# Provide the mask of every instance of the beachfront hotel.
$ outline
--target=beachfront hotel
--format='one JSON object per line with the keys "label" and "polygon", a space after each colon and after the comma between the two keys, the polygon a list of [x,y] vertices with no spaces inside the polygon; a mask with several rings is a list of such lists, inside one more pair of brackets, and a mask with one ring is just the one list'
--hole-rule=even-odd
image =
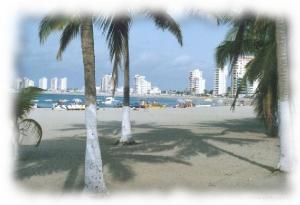
{"label": "beachfront hotel", "polygon": [[47,78],[45,77],[43,77],[39,79],[39,88],[46,90],[47,90],[48,86],[47,88]]}
{"label": "beachfront hotel", "polygon": [[26,77],[22,78],[23,79],[17,78],[16,80],[15,89],[18,90],[23,88],[32,87],[34,86],[34,81]]}
{"label": "beachfront hotel", "polygon": [[58,88],[58,79],[59,78],[55,77],[51,79],[51,83],[50,88],[52,90],[57,90]]}
{"label": "beachfront hotel", "polygon": [[139,75],[135,75],[135,93],[138,95],[145,95],[150,94],[151,86],[151,82],[147,81],[145,78],[145,76]]}
{"label": "beachfront hotel", "polygon": [[205,89],[205,80],[202,75],[202,71],[198,70],[200,69],[196,69],[192,71],[190,71],[189,76],[189,82],[188,87],[189,91],[193,94],[203,94]]}
{"label": "beachfront hotel", "polygon": [[[231,78],[232,95],[236,95],[237,90],[246,72],[246,65],[255,57],[253,56],[240,56],[237,61],[233,68]],[[247,80],[246,84],[242,89],[240,93],[246,95],[253,95],[258,85],[258,80],[251,82]]]}
{"label": "beachfront hotel", "polygon": [[66,91],[67,89],[67,78],[65,77],[63,78],[61,78],[60,81],[60,90],[62,91]]}
{"label": "beachfront hotel", "polygon": [[216,96],[221,95],[225,95],[227,91],[227,76],[228,70],[226,65],[223,69],[219,68],[216,68],[214,78],[213,96],[214,95]]}
{"label": "beachfront hotel", "polygon": [[107,93],[111,93],[112,91],[113,86],[112,85],[112,74],[107,74],[103,76],[101,80],[101,83],[100,88],[101,92]]}

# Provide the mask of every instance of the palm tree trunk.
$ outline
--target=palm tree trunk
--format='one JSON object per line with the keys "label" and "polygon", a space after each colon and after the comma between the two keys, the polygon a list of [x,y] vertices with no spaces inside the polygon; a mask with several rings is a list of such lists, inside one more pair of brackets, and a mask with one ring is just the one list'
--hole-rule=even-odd
{"label": "palm tree trunk", "polygon": [[106,189],[103,176],[101,155],[97,132],[96,105],[96,96],[95,73],[95,61],[94,46],[93,31],[92,18],[83,18],[81,28],[81,43],[83,60],[84,68],[85,90],[85,119],[87,135],[86,144],[85,167],[85,190],[93,192],[105,192]]}
{"label": "palm tree trunk", "polygon": [[125,60],[124,77],[123,103],[123,108],[122,127],[122,135],[120,141],[122,143],[130,143],[132,138],[131,131],[130,112],[130,86],[129,77],[130,79],[129,70],[129,46],[128,39],[126,39],[126,56]]}
{"label": "palm tree trunk", "polygon": [[287,52],[287,26],[285,20],[280,18],[276,22],[276,34],[277,58],[278,80],[278,91],[279,91],[278,95],[279,103],[278,101],[279,111],[279,126],[280,148],[280,161],[278,165],[279,169],[286,172],[290,171],[291,165],[291,150],[290,152],[291,147],[289,143],[291,140],[291,130],[289,129],[290,125],[290,116],[289,93],[289,86],[288,82],[289,80]]}

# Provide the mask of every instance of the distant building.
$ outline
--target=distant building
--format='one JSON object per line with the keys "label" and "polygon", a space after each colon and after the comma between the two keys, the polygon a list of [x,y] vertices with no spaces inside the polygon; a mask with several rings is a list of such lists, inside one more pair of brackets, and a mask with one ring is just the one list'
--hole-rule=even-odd
{"label": "distant building", "polygon": [[146,80],[145,81],[145,76],[137,75],[135,75],[135,93],[138,95],[146,95],[150,93],[151,87],[151,82],[150,82]]}
{"label": "distant building", "polygon": [[219,68],[218,67],[215,71],[214,80],[213,95],[217,96],[218,95],[225,95],[227,92],[227,86],[226,79],[227,81],[227,76],[228,70],[226,65],[223,69]]}
{"label": "distant building", "polygon": [[63,78],[61,78],[60,81],[60,90],[62,91],[66,91],[67,89],[67,78],[65,77]]}
{"label": "distant building", "polygon": [[112,75],[110,74],[106,74],[106,76],[105,74],[101,80],[101,92],[107,93],[111,93],[112,91],[113,86],[112,85]]}
{"label": "distant building", "polygon": [[19,88],[23,88],[32,87],[34,86],[34,81],[29,79],[30,78],[24,77],[21,82],[19,80],[18,84],[19,82]]}
{"label": "distant building", "polygon": [[149,94],[152,95],[160,95],[161,94],[161,90],[157,87],[152,87]]}
{"label": "distant building", "polygon": [[53,90],[53,91],[58,89],[58,79],[59,78],[55,77],[51,79],[51,82],[50,89]]}
{"label": "distant building", "polygon": [[247,82],[247,95],[251,96],[251,95],[255,94],[255,92],[258,86],[259,82],[260,81],[256,80],[252,82],[248,81]]}
{"label": "distant building", "polygon": [[39,88],[46,90],[47,90],[48,86],[47,88],[47,78],[45,77],[43,77],[39,79]]}
{"label": "distant building", "polygon": [[189,73],[189,83],[188,87],[190,92],[194,94],[203,94],[205,89],[205,80],[202,75],[202,71],[198,70],[200,69],[195,69]]}
{"label": "distant building", "polygon": [[34,87],[35,85],[34,81],[33,80],[29,80],[28,87]]}
{"label": "distant building", "polygon": [[21,78],[17,78],[15,84],[15,89],[18,90],[22,88],[22,79]]}
{"label": "distant building", "polygon": [[[233,68],[232,74],[231,77],[231,89],[232,95],[236,95],[237,90],[246,72],[246,65],[255,57],[253,56],[240,56],[237,61]],[[240,93],[246,95],[252,95],[254,94],[259,82],[256,80],[253,82],[251,82],[247,80],[246,83],[242,88]]]}

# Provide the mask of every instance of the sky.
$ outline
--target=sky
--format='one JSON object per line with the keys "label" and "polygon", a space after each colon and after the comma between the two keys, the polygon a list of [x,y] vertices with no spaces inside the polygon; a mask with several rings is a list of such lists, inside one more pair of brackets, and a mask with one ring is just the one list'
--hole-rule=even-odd
{"label": "sky", "polygon": [[[130,31],[129,47],[130,55],[130,83],[133,88],[134,84],[134,74],[146,75],[146,80],[150,81],[153,86],[157,86],[163,90],[175,89],[178,90],[185,90],[188,86],[188,72],[194,69],[199,69],[203,71],[203,76],[206,81],[206,89],[213,89],[213,75],[216,67],[214,55],[215,55],[215,48],[223,41],[228,30],[228,26],[224,25],[219,25],[215,22],[204,18],[196,17],[186,17],[177,20],[181,28],[183,39],[183,46],[181,47],[174,36],[169,32],[158,29],[150,19],[140,17],[134,20]],[[38,36],[38,28],[41,17],[26,17],[20,22],[19,45],[17,59],[17,72],[20,77],[27,77],[35,81],[36,86],[39,78],[44,76],[48,78],[57,77],[59,78],[68,77],[68,88],[80,88],[84,85],[83,76],[83,67],[80,43],[80,36],[74,39],[69,45],[63,54],[62,60],[56,61],[56,54],[59,46],[60,32],[52,33],[44,44],[40,44]],[[103,75],[111,73],[112,68],[105,39],[98,27],[94,27],[95,50],[96,62],[96,83],[99,87]],[[123,85],[123,75],[120,75],[119,87]]]}

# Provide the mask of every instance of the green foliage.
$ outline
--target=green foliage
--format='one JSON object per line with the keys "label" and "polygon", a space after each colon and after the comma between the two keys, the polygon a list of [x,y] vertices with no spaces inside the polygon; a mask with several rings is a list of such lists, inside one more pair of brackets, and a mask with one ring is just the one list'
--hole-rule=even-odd
{"label": "green foliage", "polygon": [[21,90],[18,94],[16,102],[16,119],[23,119],[29,111],[33,108],[34,104],[33,101],[43,89],[42,89],[35,87],[30,87],[22,89]]}
{"label": "green foliage", "polygon": [[[117,85],[118,81],[118,71],[122,65],[129,65],[129,50],[128,46],[130,26],[132,25],[133,17],[130,13],[126,13],[121,15],[108,17],[105,18],[101,17],[96,20],[96,22],[103,30],[104,35],[105,33],[110,55],[113,65],[112,79],[113,85],[113,94],[115,93],[115,89]],[[172,17],[165,12],[161,11],[155,11],[146,10],[141,13],[153,20],[157,28],[171,32],[177,39],[179,44],[182,45],[182,36],[180,27],[175,21]]]}
{"label": "green foliage", "polygon": [[21,143],[22,139],[25,137],[31,137],[35,138],[36,142],[35,146],[39,146],[42,136],[42,129],[38,122],[32,119],[30,119],[26,118],[26,116],[31,109],[32,109],[34,105],[33,101],[40,93],[40,92],[44,90],[36,87],[29,87],[21,90],[18,94],[16,102],[16,121],[18,129],[18,143],[22,144]]}
{"label": "green foliage", "polygon": [[232,107],[233,110],[236,102],[236,101],[242,89],[242,87],[247,81],[252,82],[259,79],[259,84],[254,95],[255,109],[258,117],[265,123],[269,136],[276,136],[277,134],[278,121],[277,117],[278,113],[278,109],[277,104],[278,100],[277,67],[275,29],[275,23],[272,19],[250,15],[238,19],[225,18],[224,22],[232,25],[231,29],[228,33],[225,40],[216,48],[216,61],[218,66],[223,67],[226,63],[230,64],[232,70],[239,56],[252,55],[255,57],[246,66],[246,73],[239,88],[238,88]]}

